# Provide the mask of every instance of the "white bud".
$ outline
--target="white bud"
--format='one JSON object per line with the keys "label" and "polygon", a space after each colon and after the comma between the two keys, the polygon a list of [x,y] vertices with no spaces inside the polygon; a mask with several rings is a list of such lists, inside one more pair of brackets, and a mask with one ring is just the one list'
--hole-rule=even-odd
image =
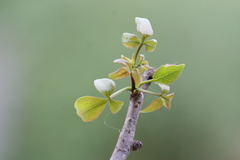
{"label": "white bud", "polygon": [[149,36],[153,35],[153,32],[151,24],[148,19],[144,18],[136,17],[135,20],[135,22],[137,26],[137,31],[139,32],[144,36]]}

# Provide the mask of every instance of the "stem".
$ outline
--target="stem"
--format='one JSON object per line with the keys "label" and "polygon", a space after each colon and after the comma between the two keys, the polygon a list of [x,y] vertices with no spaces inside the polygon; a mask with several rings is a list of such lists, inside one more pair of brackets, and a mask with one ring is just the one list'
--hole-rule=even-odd
{"label": "stem", "polygon": [[132,87],[131,90],[132,94],[136,88],[135,87],[135,82],[132,76],[132,74],[130,75]]}
{"label": "stem", "polygon": [[127,87],[125,87],[117,91],[110,96],[111,99],[116,96],[125,91],[130,91],[131,89],[131,87],[129,86]]}
{"label": "stem", "polygon": [[[140,111],[144,100],[145,94],[141,92],[132,92],[130,96],[130,101],[126,118],[120,134],[115,148],[110,159],[111,160],[126,160],[131,151],[134,151],[142,147],[142,143],[139,141],[134,140],[134,139],[136,128],[137,123],[139,115],[139,111]],[[150,78],[154,74],[154,70],[155,69],[151,68],[149,70],[145,71],[141,78],[144,81]],[[140,87],[144,90],[147,90],[150,84],[151,83],[146,83]]]}
{"label": "stem", "polygon": [[[145,42],[146,37],[144,36],[142,36],[142,40],[140,45],[139,46],[136,52],[133,56],[132,58],[133,62],[133,68],[138,68],[139,65],[136,66],[136,63],[138,55],[143,45],[144,40]],[[133,78],[131,74],[132,91],[132,94],[136,88],[135,87],[135,83]]]}
{"label": "stem", "polygon": [[134,62],[133,65],[135,65],[137,60],[138,55],[143,45],[143,43],[141,43],[136,52],[134,55],[133,62]]}
{"label": "stem", "polygon": [[137,88],[137,91],[144,92],[142,93],[150,94],[155,96],[159,96],[158,97],[162,95],[162,93],[158,93],[147,90],[145,90],[141,88]]}
{"label": "stem", "polygon": [[147,80],[140,83],[140,86],[144,84],[153,82],[155,80],[153,79],[149,79],[151,80]]}

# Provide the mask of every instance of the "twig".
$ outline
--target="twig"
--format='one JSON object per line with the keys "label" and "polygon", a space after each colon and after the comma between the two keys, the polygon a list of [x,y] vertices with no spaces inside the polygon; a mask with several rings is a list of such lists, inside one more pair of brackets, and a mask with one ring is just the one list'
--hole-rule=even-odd
{"label": "twig", "polygon": [[[136,127],[139,115],[139,110],[140,112],[143,102],[144,98],[144,94],[140,92],[135,92],[137,93],[131,93],[130,98],[130,103],[128,109],[127,115],[123,126],[120,134],[115,148],[110,159],[111,160],[126,160],[131,151],[134,151],[142,147],[142,142],[134,139]],[[144,81],[151,79],[152,79],[152,75],[154,74],[154,68],[150,68],[149,70],[145,71],[143,75],[141,76],[141,80]],[[146,83],[141,86],[141,88],[147,90],[150,84],[151,83]]]}

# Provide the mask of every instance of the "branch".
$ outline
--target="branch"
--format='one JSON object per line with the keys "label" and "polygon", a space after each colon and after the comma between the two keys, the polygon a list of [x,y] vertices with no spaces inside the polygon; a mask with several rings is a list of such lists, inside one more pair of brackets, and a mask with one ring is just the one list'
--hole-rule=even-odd
{"label": "branch", "polygon": [[[110,159],[111,160],[126,160],[131,151],[134,151],[142,147],[142,142],[140,141],[134,140],[135,132],[138,119],[139,115],[139,112],[141,109],[145,95],[143,93],[139,92],[135,92],[130,94],[130,103],[128,109],[127,115],[123,126],[120,134],[115,148]],[[155,73],[154,68],[150,68],[149,70],[145,71],[143,75],[141,76],[141,80],[144,81],[151,79],[152,79],[152,75]],[[146,83],[141,86],[141,88],[147,90],[150,84],[151,83]]]}

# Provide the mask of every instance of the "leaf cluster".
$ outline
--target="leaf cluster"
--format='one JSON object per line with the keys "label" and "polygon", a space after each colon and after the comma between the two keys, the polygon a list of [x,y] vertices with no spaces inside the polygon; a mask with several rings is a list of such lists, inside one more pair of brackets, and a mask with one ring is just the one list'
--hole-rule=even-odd
{"label": "leaf cluster", "polygon": [[[132,54],[131,59],[121,54],[121,58],[114,60],[114,63],[117,63],[123,66],[114,72],[109,74],[109,78],[98,79],[94,81],[94,85],[96,88],[105,98],[100,98],[96,97],[88,96],[81,97],[76,100],[74,105],[77,111],[77,114],[81,117],[83,121],[87,122],[96,119],[100,115],[107,104],[109,103],[110,111],[114,114],[118,112],[122,107],[124,103],[122,101],[114,100],[113,99],[115,96],[125,91],[136,92],[141,92],[153,95],[158,97],[150,103],[147,107],[139,112],[146,113],[154,111],[164,106],[168,109],[172,108],[171,107],[171,101],[175,93],[169,93],[170,89],[169,84],[174,82],[180,75],[182,71],[185,66],[184,64],[176,65],[178,64],[171,64],[161,65],[158,69],[157,68],[151,80],[141,81],[141,74],[150,68],[148,61],[145,60],[145,56],[139,53],[142,47],[144,46],[147,52],[153,52],[155,49],[157,44],[157,40],[153,39],[149,40],[146,39],[153,35],[153,31],[150,23],[147,18],[142,18],[136,17],[135,21],[137,25],[137,31],[141,34],[141,38],[131,33],[123,33],[122,42],[124,46],[132,49],[137,48],[136,52]],[[119,90],[115,92],[116,85],[113,80],[128,77],[128,75],[131,79],[131,86],[126,87]],[[142,84],[153,82],[159,86],[162,92],[158,93],[147,90],[140,88]]]}

